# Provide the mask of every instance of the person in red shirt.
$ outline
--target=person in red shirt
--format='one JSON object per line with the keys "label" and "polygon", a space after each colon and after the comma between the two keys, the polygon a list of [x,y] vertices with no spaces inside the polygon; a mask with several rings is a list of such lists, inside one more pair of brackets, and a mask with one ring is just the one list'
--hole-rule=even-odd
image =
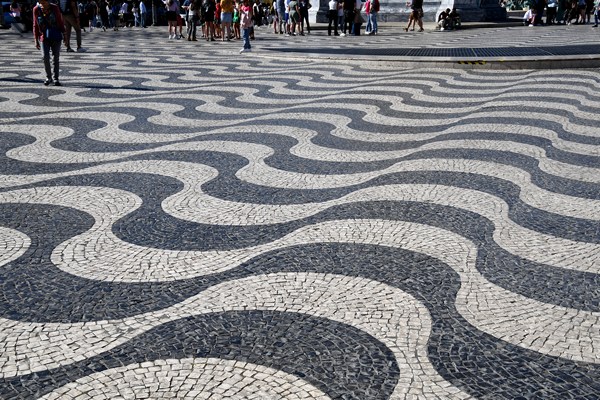
{"label": "person in red shirt", "polygon": [[[33,30],[35,45],[37,49],[42,49],[44,63],[46,75],[46,79],[43,84],[47,86],[52,82],[56,86],[61,86],[59,79],[59,66],[60,50],[65,30],[65,26],[60,8],[56,5],[51,3],[47,0],[39,0],[38,4],[33,10]],[[50,52],[52,52],[53,62],[53,69],[51,68],[50,59]]]}

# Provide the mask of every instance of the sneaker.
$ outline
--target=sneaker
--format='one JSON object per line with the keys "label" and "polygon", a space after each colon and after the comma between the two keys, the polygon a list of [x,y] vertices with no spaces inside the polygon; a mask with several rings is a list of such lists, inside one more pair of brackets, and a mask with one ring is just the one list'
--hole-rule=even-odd
{"label": "sneaker", "polygon": [[594,27],[594,28],[599,26],[597,25],[599,24],[595,24],[591,26]]}
{"label": "sneaker", "polygon": [[66,52],[74,52],[74,50],[72,48],[68,47],[67,46]]}
{"label": "sneaker", "polygon": [[62,86],[61,82],[59,80],[55,80],[54,82],[54,86]]}
{"label": "sneaker", "polygon": [[239,53],[243,53],[247,51],[247,49],[245,48],[241,48],[239,52]]}
{"label": "sneaker", "polygon": [[76,51],[79,53],[87,52],[86,51],[86,49],[81,47],[78,47]]}
{"label": "sneaker", "polygon": [[344,33],[340,33],[339,36],[344,37],[347,35]]}
{"label": "sneaker", "polygon": [[44,83],[45,86],[49,86],[53,81],[53,80],[48,78],[48,79],[45,80]]}

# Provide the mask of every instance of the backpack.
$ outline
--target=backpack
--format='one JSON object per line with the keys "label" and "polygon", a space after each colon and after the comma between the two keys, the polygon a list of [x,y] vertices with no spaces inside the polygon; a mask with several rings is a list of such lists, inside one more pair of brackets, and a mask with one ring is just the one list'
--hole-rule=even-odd
{"label": "backpack", "polygon": [[61,42],[63,38],[62,32],[59,28],[54,8],[51,5],[49,14],[46,17],[40,7],[38,7],[36,16],[38,24],[40,28],[44,35],[44,39],[45,39],[51,42]]}

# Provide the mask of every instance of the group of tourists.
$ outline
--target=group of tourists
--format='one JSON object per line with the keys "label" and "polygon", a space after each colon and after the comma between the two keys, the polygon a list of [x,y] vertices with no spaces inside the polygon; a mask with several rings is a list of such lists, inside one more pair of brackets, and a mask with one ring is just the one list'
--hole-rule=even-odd
{"label": "group of tourists", "polygon": [[[600,0],[561,0],[531,0],[533,1],[523,17],[523,23],[527,26],[535,26],[561,24],[567,25],[576,24],[590,24],[592,15],[594,16],[594,23],[593,27],[598,27],[600,12]],[[544,9],[546,19],[544,20]]]}
{"label": "group of tourists", "polygon": [[[201,26],[202,36],[206,41],[214,41],[218,39],[229,42],[233,39],[243,39],[244,43],[240,52],[251,52],[250,40],[254,38],[253,23],[255,16],[259,14],[255,6],[250,5],[250,0],[222,0],[218,2],[214,0],[185,0],[182,6],[186,20],[188,41],[197,41],[197,27]],[[169,29],[169,39],[177,39],[182,38],[182,27],[183,23],[178,0],[165,0],[165,6],[167,10],[167,18]]]}

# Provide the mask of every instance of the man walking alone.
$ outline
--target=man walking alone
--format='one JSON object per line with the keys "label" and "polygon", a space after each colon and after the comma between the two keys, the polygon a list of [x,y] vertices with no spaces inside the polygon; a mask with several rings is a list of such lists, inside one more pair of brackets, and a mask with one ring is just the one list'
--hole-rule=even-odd
{"label": "man walking alone", "polygon": [[80,19],[78,7],[75,0],[59,0],[59,5],[63,18],[65,26],[65,44],[67,52],[74,52],[70,45],[71,33],[72,27],[76,32],[77,52],[81,52],[85,51],[82,47]]}

